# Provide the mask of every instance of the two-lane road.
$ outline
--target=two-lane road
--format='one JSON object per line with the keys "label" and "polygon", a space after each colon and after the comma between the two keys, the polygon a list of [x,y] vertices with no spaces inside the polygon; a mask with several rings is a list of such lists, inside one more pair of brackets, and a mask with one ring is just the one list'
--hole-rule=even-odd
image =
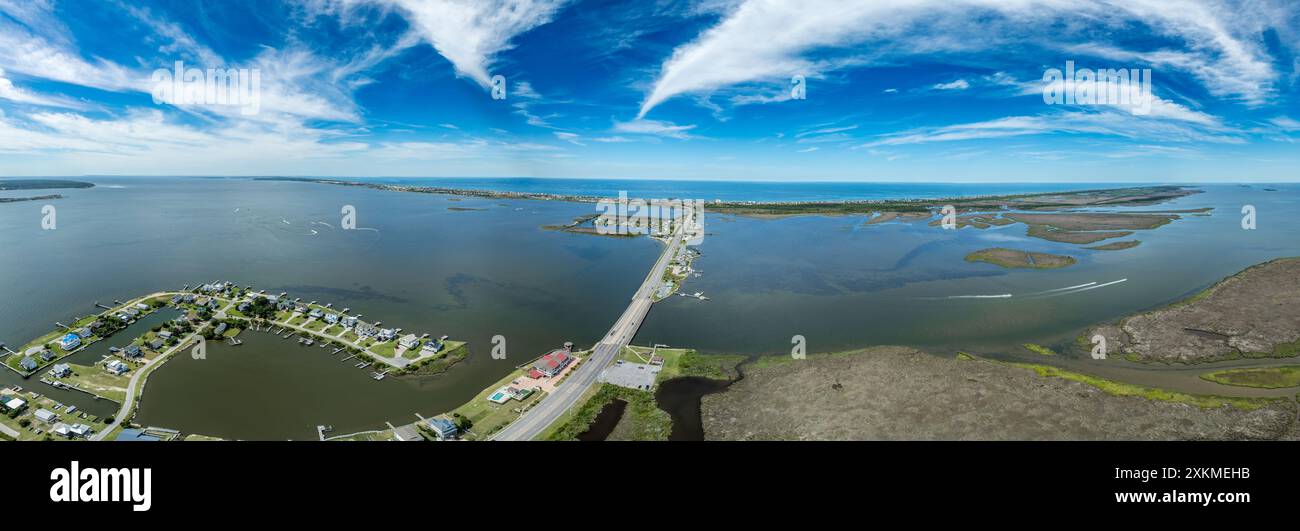
{"label": "two-lane road", "polygon": [[589,357],[553,392],[511,424],[493,436],[491,440],[529,440],[537,436],[577,403],[580,398],[596,381],[601,371],[615,359],[623,347],[631,342],[653,303],[653,296],[662,284],[665,270],[683,243],[684,231],[679,223],[678,229],[669,241],[663,253],[632,298],[629,305],[604,338],[594,346]]}

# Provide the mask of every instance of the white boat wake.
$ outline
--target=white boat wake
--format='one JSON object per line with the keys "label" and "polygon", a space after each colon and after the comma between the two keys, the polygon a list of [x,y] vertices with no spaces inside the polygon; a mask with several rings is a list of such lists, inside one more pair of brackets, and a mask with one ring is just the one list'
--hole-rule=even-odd
{"label": "white boat wake", "polygon": [[1129,279],[1124,278],[1115,281],[1099,284],[1097,284],[1079,288],[1072,291],[1065,291],[1046,296],[1048,297],[1052,297],[1056,296],[1074,294],[1082,292],[1105,287],[1125,282]]}
{"label": "white boat wake", "polygon": [[958,295],[945,297],[948,299],[985,299],[1006,298],[1010,298],[1014,295],[1010,294],[999,294],[995,295]]}
{"label": "white boat wake", "polygon": [[1096,281],[1083,284],[1067,287],[1048,290],[1036,292],[1029,295],[1035,295],[1068,291],[1076,289],[1096,285]]}

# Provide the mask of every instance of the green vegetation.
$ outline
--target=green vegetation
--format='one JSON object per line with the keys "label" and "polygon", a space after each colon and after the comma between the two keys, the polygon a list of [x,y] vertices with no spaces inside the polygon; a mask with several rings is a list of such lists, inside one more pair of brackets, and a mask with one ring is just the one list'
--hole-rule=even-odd
{"label": "green vegetation", "polygon": [[469,401],[450,412],[450,417],[457,419],[458,426],[462,418],[471,425],[471,430],[462,435],[465,440],[486,440],[493,434],[519,417],[523,411],[533,406],[545,393],[535,392],[522,401],[509,401],[503,404],[497,404],[489,401],[488,397],[498,389],[525,375],[524,370],[516,370],[485,389]]}
{"label": "green vegetation", "polygon": [[541,440],[576,440],[578,436],[587,431],[592,423],[604,408],[615,400],[624,400],[627,404],[620,424],[629,423],[631,430],[630,439],[641,441],[662,441],[667,439],[671,431],[671,417],[658,407],[651,392],[629,389],[609,384],[602,384],[593,395],[580,406],[572,416],[550,428],[542,435]]}
{"label": "green vegetation", "polygon": [[63,382],[95,395],[120,403],[125,400],[126,390],[131,375],[130,371],[123,375],[114,375],[99,367],[73,364],[69,364],[72,370],[72,374],[61,379]]}
{"label": "green vegetation", "polygon": [[1058,353],[1047,347],[1031,343],[1026,343],[1022,345],[1022,347],[1032,352],[1046,356],[1054,356]]}
{"label": "green vegetation", "polygon": [[1076,263],[1076,259],[1069,256],[1044,253],[1029,252],[1004,248],[991,248],[974,251],[965,256],[965,262],[984,262],[1008,268],[1051,269],[1067,267]]}
{"label": "green vegetation", "polygon": [[975,361],[977,358],[965,352],[958,351],[956,355],[956,359],[960,361]]}
{"label": "green vegetation", "polygon": [[1289,366],[1233,369],[1210,372],[1202,375],[1201,379],[1225,385],[1269,389],[1287,388],[1300,386],[1300,366],[1293,365]]}
{"label": "green vegetation", "polygon": [[1229,406],[1248,411],[1258,409],[1279,399],[1245,398],[1227,397],[1208,395],[1195,395],[1117,382],[1098,377],[1073,372],[1047,365],[1020,363],[1007,363],[1010,365],[1035,371],[1040,376],[1061,378],[1093,386],[1113,396],[1134,397],[1185,404],[1207,409]]}
{"label": "green vegetation", "polygon": [[467,357],[469,353],[466,342],[449,340],[444,342],[444,348],[434,357],[413,363],[402,369],[394,369],[394,374],[416,374],[425,375],[438,374],[444,372]]}
{"label": "green vegetation", "polygon": [[1132,248],[1137,246],[1141,243],[1140,240],[1128,240],[1124,241],[1118,241],[1097,246],[1087,247],[1087,249],[1108,251],[1113,250],[1122,250]]}

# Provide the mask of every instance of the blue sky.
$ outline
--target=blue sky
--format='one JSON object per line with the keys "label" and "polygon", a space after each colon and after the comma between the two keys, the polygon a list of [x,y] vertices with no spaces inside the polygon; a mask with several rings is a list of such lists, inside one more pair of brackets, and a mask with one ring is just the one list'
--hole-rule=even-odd
{"label": "blue sky", "polygon": [[[909,181],[1300,181],[1300,3],[1288,1],[836,0],[563,1],[559,0],[260,0],[236,1],[0,0],[0,162],[0,175],[238,175],[587,177],[689,179]],[[1081,69],[1151,69],[1150,105],[1046,104],[1044,72],[1065,68],[1068,60]],[[180,60],[186,68],[257,70],[257,112],[235,105],[157,101],[156,70],[172,68]],[[806,82],[806,100],[790,97],[795,75]],[[493,75],[504,77],[505,99],[493,99]],[[1074,91],[1079,83],[1065,82],[1054,87]]]}

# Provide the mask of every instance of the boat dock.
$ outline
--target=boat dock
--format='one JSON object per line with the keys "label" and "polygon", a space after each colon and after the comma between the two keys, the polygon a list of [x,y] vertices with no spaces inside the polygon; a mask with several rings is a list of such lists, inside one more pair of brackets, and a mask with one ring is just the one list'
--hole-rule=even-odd
{"label": "boat dock", "polygon": [[320,441],[325,441],[325,433],[331,432],[335,429],[330,425],[318,425],[317,427],[318,437]]}
{"label": "boat dock", "polygon": [[372,378],[378,381],[384,379],[386,375],[391,369],[386,369],[382,372],[372,372]]}

